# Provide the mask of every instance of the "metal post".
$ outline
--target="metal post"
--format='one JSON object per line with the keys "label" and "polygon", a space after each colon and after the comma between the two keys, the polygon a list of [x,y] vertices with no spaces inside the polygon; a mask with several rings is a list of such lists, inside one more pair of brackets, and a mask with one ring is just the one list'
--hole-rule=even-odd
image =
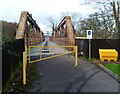
{"label": "metal post", "polygon": [[26,59],[27,61],[26,56],[26,52],[23,52],[23,83],[25,86],[26,82]]}
{"label": "metal post", "polygon": [[40,47],[40,59],[42,59],[42,47]]}
{"label": "metal post", "polygon": [[91,39],[89,39],[89,59],[91,59]]}
{"label": "metal post", "polygon": [[52,57],[54,54],[54,47],[52,47]]}
{"label": "metal post", "polygon": [[78,64],[78,56],[77,58],[78,54],[78,49],[76,45],[75,48],[75,66],[79,65]]}

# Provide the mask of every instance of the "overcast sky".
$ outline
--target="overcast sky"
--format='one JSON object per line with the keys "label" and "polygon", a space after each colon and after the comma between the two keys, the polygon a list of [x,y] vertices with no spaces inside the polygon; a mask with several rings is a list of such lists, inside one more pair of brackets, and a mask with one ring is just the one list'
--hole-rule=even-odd
{"label": "overcast sky", "polygon": [[[83,17],[87,17],[90,14],[96,11],[92,8],[92,5],[85,5],[82,3],[89,2],[91,1],[89,0],[0,0],[0,20],[4,20],[10,22],[17,22],[18,24],[20,16],[22,10],[23,11],[28,11],[29,13],[33,15],[33,17],[37,22],[41,29],[42,30],[47,30],[49,28],[48,25],[48,17],[52,16],[56,19],[59,20],[61,16],[61,13],[64,12],[75,12],[80,13]],[[96,0],[91,0],[94,1]]]}

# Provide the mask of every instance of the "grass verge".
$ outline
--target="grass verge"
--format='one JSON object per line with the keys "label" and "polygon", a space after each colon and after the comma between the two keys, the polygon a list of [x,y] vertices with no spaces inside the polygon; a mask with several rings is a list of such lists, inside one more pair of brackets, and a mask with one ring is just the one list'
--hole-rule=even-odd
{"label": "grass verge", "polygon": [[86,61],[96,64],[100,61],[99,60],[95,58],[88,59],[82,56],[80,56],[78,57]]}
{"label": "grass verge", "polygon": [[120,64],[105,64],[104,66],[111,71],[116,74],[120,77]]}
{"label": "grass verge", "polygon": [[[87,59],[84,57],[82,56],[78,57],[86,61],[96,64],[96,65],[101,62],[102,65],[111,71],[116,74],[120,77],[120,64],[115,63],[111,62],[107,61],[109,62],[103,62],[98,59],[95,58]],[[120,59],[118,59],[118,61],[119,63]],[[112,63],[113,63],[113,64],[112,65]]]}

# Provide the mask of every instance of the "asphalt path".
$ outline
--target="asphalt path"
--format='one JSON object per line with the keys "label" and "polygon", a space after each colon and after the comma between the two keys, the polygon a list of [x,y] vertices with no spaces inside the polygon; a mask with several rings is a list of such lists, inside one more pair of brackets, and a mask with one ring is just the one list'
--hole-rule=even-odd
{"label": "asphalt path", "polygon": [[[93,64],[91,63],[78,58],[78,66],[76,67],[73,66],[74,62],[74,57],[70,55],[64,55],[62,56],[56,57],[49,59],[48,59],[41,61],[35,63],[36,67],[37,73],[39,77],[38,79],[30,83],[32,83],[32,87],[25,90],[27,92],[63,92],[67,93],[72,92],[103,92],[103,93],[104,94],[104,92],[117,92],[119,91],[119,83],[109,75],[99,68]],[[54,54],[58,54],[63,52],[65,49],[58,47],[57,49],[56,47]],[[53,42],[49,41],[47,43],[48,46],[57,46],[57,44]],[[39,57],[38,54],[36,56],[35,54],[32,58],[36,59]]]}

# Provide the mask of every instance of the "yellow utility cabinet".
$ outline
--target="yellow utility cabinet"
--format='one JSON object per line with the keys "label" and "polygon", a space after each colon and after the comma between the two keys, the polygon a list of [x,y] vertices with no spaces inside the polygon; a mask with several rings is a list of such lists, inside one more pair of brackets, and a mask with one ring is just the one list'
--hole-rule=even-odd
{"label": "yellow utility cabinet", "polygon": [[108,61],[114,60],[112,61],[117,61],[118,53],[115,49],[99,49],[100,60],[103,61],[107,60]]}

